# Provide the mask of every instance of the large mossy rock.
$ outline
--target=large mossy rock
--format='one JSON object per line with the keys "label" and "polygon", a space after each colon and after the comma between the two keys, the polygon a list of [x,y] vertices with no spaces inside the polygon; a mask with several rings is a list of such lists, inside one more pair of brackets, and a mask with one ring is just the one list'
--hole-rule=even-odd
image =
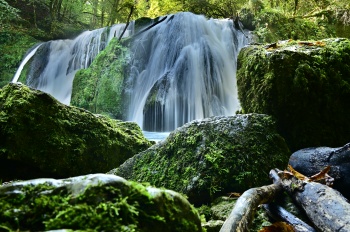
{"label": "large mossy rock", "polygon": [[127,159],[151,146],[151,142],[145,139],[138,125],[134,123],[114,120],[101,116],[95,115],[85,110],[61,104],[49,95],[40,91],[31,89],[21,84],[9,84],[0,90],[0,179],[7,180],[14,178],[24,179],[42,177],[65,177],[100,172],[105,172],[121,164]]}
{"label": "large mossy rock", "polygon": [[278,132],[284,137],[291,150],[295,151],[302,148],[318,146],[341,146],[350,140],[350,122],[349,118],[350,112],[350,39],[328,39],[323,41],[298,42],[294,41],[271,45],[267,47],[260,45],[253,45],[242,49],[238,58],[238,69],[237,78],[239,98],[244,113],[262,113],[271,115],[276,119]]}
{"label": "large mossy rock", "polygon": [[8,231],[36,231],[68,229],[72,231],[109,231],[170,232],[192,232],[201,231],[201,222],[197,212],[182,195],[170,190],[162,190],[152,187],[146,187],[137,183],[129,182],[122,178],[113,175],[93,174],[94,175],[80,176],[62,180],[50,179],[39,179],[3,185],[0,189],[0,229]]}
{"label": "large mossy rock", "polygon": [[271,168],[285,168],[290,154],[284,139],[275,131],[274,123],[270,117],[265,115],[250,114],[225,117],[223,116],[193,121],[188,123],[172,132],[167,139],[162,141],[128,160],[118,168],[110,172],[128,179],[143,182],[148,182],[155,186],[167,188],[187,194],[190,202],[198,205],[209,202],[217,196],[231,192],[242,192],[251,187],[269,183],[268,174]]}

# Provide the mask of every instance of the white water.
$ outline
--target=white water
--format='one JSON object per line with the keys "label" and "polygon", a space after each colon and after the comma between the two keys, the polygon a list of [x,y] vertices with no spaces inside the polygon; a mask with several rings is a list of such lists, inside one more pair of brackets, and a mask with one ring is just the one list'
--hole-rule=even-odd
{"label": "white water", "polygon": [[[248,42],[243,33],[234,29],[232,20],[209,20],[204,17],[188,13],[178,13],[167,18],[164,22],[137,36],[130,48],[130,75],[125,78],[125,91],[128,98],[123,100],[128,103],[127,120],[137,122],[144,131],[171,131],[191,120],[221,115],[234,115],[239,106],[236,83],[236,61],[239,50]],[[49,93],[65,104],[70,104],[73,78],[78,69],[87,68],[98,53],[105,48],[109,41],[114,37],[118,37],[125,25],[121,24],[112,27],[109,32],[107,28],[84,32],[73,40],[60,40],[47,42],[37,49],[32,59],[30,72],[27,77],[27,85]],[[131,24],[124,36],[129,36],[133,29],[133,24]]]}
{"label": "white water", "polygon": [[[27,84],[32,87],[48,93],[50,94],[64,104],[70,104],[72,85],[75,73],[80,69],[88,67],[99,52],[105,48],[110,40],[114,37],[119,37],[126,24],[113,25],[111,28],[103,28],[91,31],[85,31],[73,40],[59,40],[47,42],[41,45],[41,49],[33,50],[36,55],[33,59],[31,66],[31,70],[27,77]],[[129,36],[131,32],[129,28],[123,36]],[[25,59],[26,61],[30,59],[29,55]],[[20,70],[18,70],[18,77],[20,74]]]}
{"label": "white water", "polygon": [[129,102],[128,120],[137,122],[145,131],[171,131],[189,121],[217,115],[234,115],[239,106],[236,83],[236,59],[239,51],[247,42],[243,34],[233,28],[232,20],[208,20],[204,17],[186,13],[181,13],[170,17],[150,30],[140,35],[131,48],[133,56],[131,74],[127,82],[127,91],[130,97]]}
{"label": "white water", "polygon": [[18,80],[23,69],[26,63],[31,59],[38,49],[42,44],[38,44],[40,45],[36,45],[36,47],[31,51],[27,54],[21,63],[13,78],[11,82],[14,83],[18,82]]}

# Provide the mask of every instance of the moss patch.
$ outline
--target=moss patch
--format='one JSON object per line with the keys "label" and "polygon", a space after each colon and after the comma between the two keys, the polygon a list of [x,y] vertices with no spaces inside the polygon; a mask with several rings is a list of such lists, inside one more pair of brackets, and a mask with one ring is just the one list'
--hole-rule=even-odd
{"label": "moss patch", "polygon": [[350,57],[350,39],[327,39],[326,40],[301,42],[291,41],[267,49],[263,46],[250,46],[242,49],[238,59],[238,69],[237,78],[239,98],[244,113],[263,113],[271,115],[276,119],[278,131],[286,140],[289,146],[294,151],[303,148],[317,146],[341,146],[349,141],[350,135],[350,122],[348,118],[350,111],[349,103],[350,95],[350,66],[348,61]]}
{"label": "moss patch", "polygon": [[80,70],[76,74],[73,83],[73,88],[72,92],[71,105],[77,106],[88,110],[95,113],[105,114],[113,118],[122,118],[123,114],[123,109],[122,94],[124,75],[124,68],[126,61],[127,49],[119,44],[117,38],[113,38],[105,50],[98,54],[89,68]]}
{"label": "moss patch", "polygon": [[134,182],[128,182],[119,177],[99,174],[95,175],[81,176],[63,180],[44,179],[24,182],[18,182],[0,187],[0,228],[13,231],[21,230],[38,231],[62,229],[105,231],[154,231],[158,232],[167,231],[201,231],[200,220],[197,211],[180,195],[172,191],[147,187]]}

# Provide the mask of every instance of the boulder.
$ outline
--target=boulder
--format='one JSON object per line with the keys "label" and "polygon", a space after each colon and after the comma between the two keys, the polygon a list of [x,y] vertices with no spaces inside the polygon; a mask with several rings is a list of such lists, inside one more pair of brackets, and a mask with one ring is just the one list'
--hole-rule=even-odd
{"label": "boulder", "polygon": [[40,91],[34,90],[22,84],[9,84],[0,90],[0,178],[4,181],[14,179],[26,179],[42,177],[48,177],[61,178],[92,173],[105,172],[121,164],[127,159],[151,146],[151,142],[145,139],[138,125],[134,123],[118,121],[99,115],[95,115],[83,109],[67,106],[62,104],[49,95]]}
{"label": "boulder", "polygon": [[198,212],[188,202],[183,196],[171,190],[159,189],[150,186],[146,187],[134,182],[129,182],[118,176],[102,174],[92,174],[85,176],[81,176],[65,179],[37,179],[7,184],[0,187],[0,228],[10,231],[24,231],[67,230],[92,231],[121,231],[160,232],[166,231],[173,232],[181,231],[186,232],[202,231]]}
{"label": "boulder", "polygon": [[269,183],[268,173],[271,168],[279,167],[284,169],[289,156],[289,151],[283,138],[275,131],[274,122],[268,115],[248,114],[224,117],[220,116],[190,122],[172,132],[167,139],[162,141],[146,150],[129,159],[119,167],[109,172],[131,180],[142,182],[148,182],[155,186],[168,188],[185,194],[189,197],[189,201],[196,205],[209,202],[217,196],[231,192],[242,192],[249,188]]}
{"label": "boulder", "polygon": [[283,136],[292,151],[296,151],[303,148],[321,146],[325,145],[335,147],[341,146],[350,140],[350,121],[347,117],[350,113],[350,62],[350,40],[336,38],[317,41],[298,42],[294,41],[284,41],[268,45],[253,45],[243,48],[239,54],[237,80],[239,98],[243,113],[261,113],[273,116],[276,120],[278,132]]}
{"label": "boulder", "polygon": [[308,177],[315,175],[328,166],[331,166],[330,170],[328,174],[334,179],[333,187],[343,194],[346,198],[350,199],[350,191],[349,193],[350,185],[350,142],[342,147],[336,148],[324,147],[308,148],[302,149],[292,154],[289,160],[289,164],[297,171]]}

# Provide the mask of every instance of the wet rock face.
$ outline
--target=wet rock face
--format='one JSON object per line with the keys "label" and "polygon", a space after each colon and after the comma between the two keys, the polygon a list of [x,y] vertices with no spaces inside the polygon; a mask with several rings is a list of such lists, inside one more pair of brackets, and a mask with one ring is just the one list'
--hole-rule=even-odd
{"label": "wet rock face", "polygon": [[119,165],[127,159],[151,146],[150,142],[146,140],[137,124],[110,119],[106,117],[93,114],[85,110],[61,104],[49,95],[40,91],[34,90],[20,84],[9,84],[0,90],[0,178],[4,181],[14,179],[25,179],[43,177],[57,177],[61,178],[99,172],[105,172]]}
{"label": "wet rock face", "polygon": [[269,183],[268,174],[271,168],[279,167],[284,168],[289,156],[289,151],[284,140],[274,129],[274,123],[270,116],[254,114],[225,117],[213,117],[202,120],[196,120],[186,124],[171,133],[167,139],[128,160],[118,168],[109,172],[122,176],[127,179],[143,182],[148,182],[158,187],[164,187],[187,194],[189,201],[197,205],[211,201],[214,197],[232,192],[242,192],[251,187]]}
{"label": "wet rock face", "polygon": [[0,227],[12,231],[37,231],[65,229],[100,231],[138,231],[143,232],[182,231],[186,232],[201,231],[200,219],[197,212],[184,197],[174,191],[147,187],[137,183],[129,182],[119,176],[100,174],[95,174],[58,180],[54,179],[37,179],[7,184],[0,187]]}
{"label": "wet rock face", "polygon": [[328,174],[334,178],[334,183],[333,187],[343,194],[346,198],[350,199],[350,177],[350,142],[342,147],[336,148],[324,147],[310,148],[302,149],[298,151],[293,153],[289,160],[289,164],[296,170],[304,175],[309,177],[316,174],[328,166],[332,166]]}
{"label": "wet rock face", "polygon": [[268,46],[254,45],[243,48],[240,53],[238,59],[237,85],[240,102],[244,113],[261,113],[270,115],[275,118],[278,132],[285,138],[289,148],[293,151],[309,147],[314,147],[326,145],[336,147],[341,146],[348,142],[350,137],[350,121],[347,117],[350,113],[349,101],[350,97],[350,65],[348,61],[350,57],[350,39],[337,39],[301,42],[293,41],[272,44]]}

